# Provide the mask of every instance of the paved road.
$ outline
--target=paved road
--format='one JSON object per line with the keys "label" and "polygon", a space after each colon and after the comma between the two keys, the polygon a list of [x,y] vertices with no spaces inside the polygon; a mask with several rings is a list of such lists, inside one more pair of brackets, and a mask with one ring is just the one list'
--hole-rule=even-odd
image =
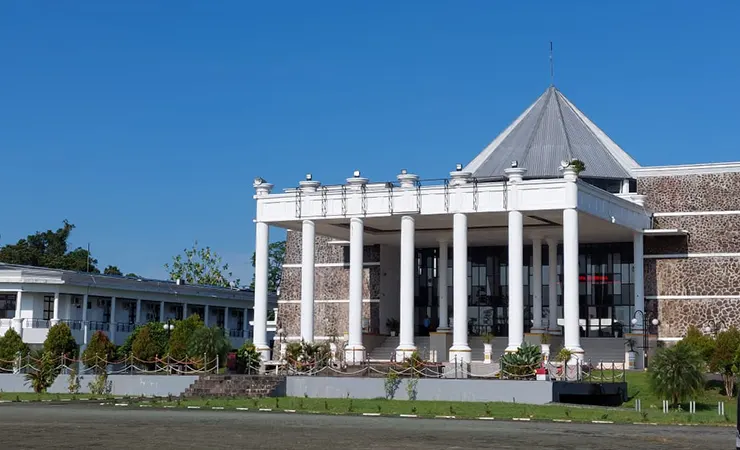
{"label": "paved road", "polygon": [[280,414],[217,411],[120,409],[96,405],[0,404],[0,449],[74,449],[91,448],[114,449],[229,449],[238,448],[261,449],[278,449],[299,448],[303,450],[343,449],[422,449],[426,450],[459,449],[527,449],[608,450],[635,448],[642,450],[667,449],[733,449],[734,433],[732,428],[720,428],[632,426],[432,420]]}

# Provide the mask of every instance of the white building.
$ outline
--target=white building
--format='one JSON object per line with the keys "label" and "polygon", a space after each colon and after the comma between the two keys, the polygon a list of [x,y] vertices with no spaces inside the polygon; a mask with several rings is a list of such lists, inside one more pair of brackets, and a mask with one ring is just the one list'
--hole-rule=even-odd
{"label": "white building", "polygon": [[[254,292],[245,290],[185,284],[176,282],[85,273],[53,269],[12,265],[0,263],[0,335],[11,328],[15,329],[27,344],[43,344],[50,327],[60,322],[68,324],[78,344],[84,347],[95,331],[104,331],[116,345],[121,345],[137,325],[154,321],[164,322],[198,314],[208,326],[222,327],[230,337],[233,347],[237,348],[252,337],[251,321],[254,315]],[[270,294],[267,307],[276,305],[276,298]]]}

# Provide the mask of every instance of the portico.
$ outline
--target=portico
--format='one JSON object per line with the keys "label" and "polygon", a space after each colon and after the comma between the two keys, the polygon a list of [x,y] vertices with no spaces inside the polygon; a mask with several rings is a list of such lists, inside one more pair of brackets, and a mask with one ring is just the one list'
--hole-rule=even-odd
{"label": "portico", "polygon": [[[464,168],[460,163],[445,181],[427,181],[403,169],[393,182],[371,182],[357,171],[340,186],[322,185],[309,175],[296,187],[273,194],[272,185],[261,179],[255,180],[257,215],[255,321],[260,320],[260,303],[266,299],[268,226],[274,226],[302,232],[300,255],[300,293],[300,332],[294,335],[308,341],[321,339],[315,332],[315,289],[321,268],[316,265],[315,236],[325,236],[336,246],[348,248],[348,263],[340,264],[349,270],[337,276],[348,277],[348,292],[322,302],[347,303],[346,329],[335,329],[337,335],[346,332],[346,360],[351,363],[365,360],[363,311],[365,302],[379,302],[381,310],[392,302],[387,298],[367,298],[365,248],[375,245],[398,248],[398,263],[380,268],[383,277],[392,277],[396,271],[398,281],[387,285],[397,288],[399,329],[395,359],[401,360],[416,350],[415,336],[420,327],[420,309],[435,307],[436,331],[452,331],[449,360],[471,361],[471,301],[479,295],[471,290],[478,273],[474,271],[476,254],[483,248],[505,247],[500,266],[506,273],[496,274],[491,257],[480,272],[487,281],[478,283],[484,291],[499,287],[503,292],[488,292],[480,297],[499,298],[505,305],[506,351],[517,351],[524,341],[525,329],[532,333],[564,333],[564,346],[578,358],[583,358],[581,336],[594,326],[588,311],[584,314],[582,288],[589,283],[579,265],[579,248],[588,245],[634,242],[635,271],[641,265],[643,231],[650,227],[650,216],[630,184],[629,157],[590,122],[584,121],[571,103],[556,109],[558,103],[568,101],[552,87],[480,155]],[[430,303],[420,305],[419,279],[421,271],[429,272]],[[633,309],[643,309],[642,272],[635,273]],[[260,327],[255,326],[255,344],[263,344]],[[434,253],[427,264],[420,255],[427,248]],[[450,322],[448,281],[452,288],[452,318]],[[560,135],[542,136],[554,127],[560,127]],[[544,291],[551,303],[546,313],[542,303]],[[556,306],[554,300],[562,297],[562,307]],[[548,139],[557,141],[557,145],[544,144]],[[549,281],[543,292],[543,277]],[[447,269],[451,253],[451,273]],[[548,268],[543,273],[543,257]],[[299,299],[287,298],[285,304]]]}

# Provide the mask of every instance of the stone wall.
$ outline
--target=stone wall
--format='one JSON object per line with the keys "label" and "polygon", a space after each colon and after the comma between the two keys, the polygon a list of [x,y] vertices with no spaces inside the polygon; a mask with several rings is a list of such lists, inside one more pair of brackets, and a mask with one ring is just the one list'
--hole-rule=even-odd
{"label": "stone wall", "polygon": [[[740,215],[731,211],[740,211],[740,172],[643,177],[638,179],[638,193],[646,195],[645,206],[656,214],[653,226],[658,229],[682,229],[688,231],[688,236],[645,237],[645,254],[665,256],[660,258],[648,257],[645,261],[645,296],[656,305],[660,321],[659,332],[661,337],[682,337],[689,326],[694,325],[701,328],[716,321],[740,327],[740,298],[731,298],[740,295],[740,257],[719,255],[710,256],[714,253],[740,253]],[[696,213],[688,215],[662,215],[659,213],[685,213]],[[730,210],[729,214],[717,213]]]}
{"label": "stone wall", "polygon": [[[316,236],[315,247],[315,292],[314,315],[314,335],[320,337],[336,335],[341,338],[348,330],[349,286],[349,249],[346,245],[331,244],[332,237]],[[287,231],[285,265],[283,272],[278,310],[279,323],[290,339],[300,336],[301,263],[302,237],[301,233],[296,231]],[[380,282],[380,247],[376,245],[364,247],[363,260],[365,264],[363,271],[363,326],[368,333],[380,329],[379,316]]]}

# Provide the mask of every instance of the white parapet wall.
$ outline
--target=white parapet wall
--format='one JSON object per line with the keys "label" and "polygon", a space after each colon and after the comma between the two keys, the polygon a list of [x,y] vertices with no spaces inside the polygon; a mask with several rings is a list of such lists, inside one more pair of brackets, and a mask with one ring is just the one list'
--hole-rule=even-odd
{"label": "white parapet wall", "polygon": [[[199,376],[183,375],[172,376],[164,375],[109,375],[108,380],[112,382],[112,395],[121,396],[143,396],[164,397],[169,395],[178,396],[184,393],[187,388],[197,380]],[[0,391],[7,393],[33,392],[23,374],[0,374]],[[61,374],[55,381],[47,393],[55,394],[68,394],[69,379],[67,375]],[[81,388],[79,394],[90,394],[89,383],[94,380],[95,375],[82,375],[80,379]]]}
{"label": "white parapet wall", "polygon": [[[460,379],[416,379],[416,400],[489,402],[511,402],[531,404],[544,404],[551,403],[553,398],[553,382],[543,381],[483,380]],[[386,397],[386,378],[375,378],[299,376],[287,376],[286,397],[373,399]],[[410,379],[400,378],[392,398],[400,400],[408,400],[408,384]]]}

